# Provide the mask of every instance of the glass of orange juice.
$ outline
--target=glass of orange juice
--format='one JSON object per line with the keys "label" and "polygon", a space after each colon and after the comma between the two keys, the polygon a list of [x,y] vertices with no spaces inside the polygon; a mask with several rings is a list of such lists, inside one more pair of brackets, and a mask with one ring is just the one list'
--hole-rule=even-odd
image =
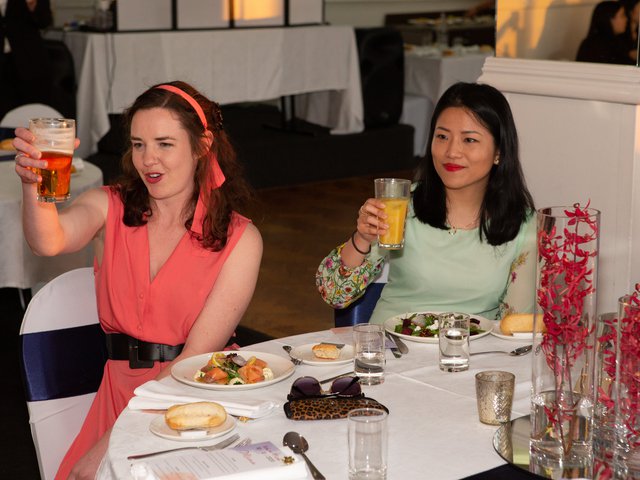
{"label": "glass of orange juice", "polygon": [[43,180],[37,184],[37,200],[43,202],[65,202],[70,196],[70,184],[71,168],[75,138],[75,120],[60,118],[36,118],[29,121],[29,128],[35,137],[34,146],[42,152],[41,160],[48,160],[48,169],[36,169],[36,173],[40,175]]}
{"label": "glass of orange juice", "polygon": [[410,193],[410,188],[411,184],[410,180],[394,178],[379,178],[374,180],[375,190],[375,198],[385,203],[385,212],[387,216],[385,222],[390,226],[386,233],[378,236],[378,241],[379,247],[389,249],[399,249],[403,248],[405,223]]}

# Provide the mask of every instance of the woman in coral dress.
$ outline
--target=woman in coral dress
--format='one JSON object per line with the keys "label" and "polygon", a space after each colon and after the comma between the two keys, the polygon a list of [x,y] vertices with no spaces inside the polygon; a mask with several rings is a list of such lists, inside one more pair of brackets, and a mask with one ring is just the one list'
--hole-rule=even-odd
{"label": "woman in coral dress", "polygon": [[36,202],[36,185],[39,176],[29,168],[47,168],[32,144],[33,136],[27,129],[16,129],[16,170],[23,184],[23,222],[26,239],[35,253],[48,256],[77,251],[93,240],[96,254],[94,265],[99,322],[106,333],[109,356],[100,387],[82,429],[62,462],[56,479],[93,479],[105,452],[113,424],[132,396],[135,388],[149,380],[169,375],[171,365],[186,357],[222,349],[232,335],[251,299],[257,278],[262,252],[261,235],[248,219],[239,214],[249,196],[232,148],[224,131],[219,107],[183,81],[153,87],[139,96],[125,115],[130,134],[130,144],[123,158],[123,178],[117,185],[86,191],[59,213],[54,204]]}

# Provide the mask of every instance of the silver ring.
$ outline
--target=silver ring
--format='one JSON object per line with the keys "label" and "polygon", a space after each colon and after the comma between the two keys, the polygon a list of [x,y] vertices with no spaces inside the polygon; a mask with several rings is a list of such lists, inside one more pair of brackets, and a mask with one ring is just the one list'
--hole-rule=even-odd
{"label": "silver ring", "polygon": [[14,160],[17,165],[18,162],[18,158],[22,156],[22,154],[18,153],[15,155],[15,159]]}

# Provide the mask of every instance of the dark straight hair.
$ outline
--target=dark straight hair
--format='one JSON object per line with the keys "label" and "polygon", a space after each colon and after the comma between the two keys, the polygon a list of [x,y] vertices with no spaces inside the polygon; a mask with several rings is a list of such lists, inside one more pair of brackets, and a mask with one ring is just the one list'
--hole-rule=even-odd
{"label": "dark straight hair", "polygon": [[588,35],[589,37],[601,35],[607,37],[615,37],[612,24],[612,20],[621,9],[625,8],[624,2],[616,1],[602,1],[596,5],[592,14]]}
{"label": "dark straight hair", "polygon": [[479,234],[481,240],[485,239],[490,245],[497,246],[512,240],[516,237],[522,224],[534,209],[534,202],[527,188],[520,162],[517,132],[510,107],[504,95],[492,86],[472,83],[457,83],[450,87],[442,96],[436,106],[431,120],[427,151],[416,171],[416,180],[418,184],[413,195],[413,204],[416,217],[422,222],[441,229],[448,229],[446,224],[447,212],[445,187],[434,166],[431,147],[437,122],[442,112],[449,107],[462,108],[468,112],[492,134],[496,148],[499,153],[499,164],[492,167],[480,212],[480,223]]}

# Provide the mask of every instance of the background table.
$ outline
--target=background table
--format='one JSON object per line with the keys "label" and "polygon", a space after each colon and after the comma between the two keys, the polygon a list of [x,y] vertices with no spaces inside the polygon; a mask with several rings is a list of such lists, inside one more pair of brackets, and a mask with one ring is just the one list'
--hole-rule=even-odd
{"label": "background table", "polygon": [[[24,239],[21,216],[22,193],[21,182],[15,171],[15,163],[11,161],[1,161],[0,166],[0,223],[2,227],[0,231],[0,287],[11,287],[25,289],[31,288],[40,283],[44,283],[69,270],[92,265],[93,259],[93,249],[89,246],[78,252],[54,257],[40,257],[33,254]],[[87,189],[102,185],[102,174],[100,169],[88,162],[83,162],[84,170],[71,176],[71,197],[75,197]],[[64,204],[59,204],[60,208],[64,208]]]}
{"label": "background table", "polygon": [[300,98],[298,111],[304,119],[333,129],[333,133],[357,133],[363,130],[363,110],[358,57],[353,28],[344,26],[312,26],[307,27],[188,31],[119,33],[50,32],[48,38],[62,38],[69,48],[74,59],[78,84],[77,101],[77,128],[81,144],[77,154],[84,157],[96,151],[97,143],[110,128],[108,113],[121,113],[139,94],[154,84],[176,80],[182,80],[191,83],[209,97],[222,104],[268,100],[280,97],[315,92],[310,98]]}
{"label": "background table", "polygon": [[457,82],[475,82],[481,74],[485,59],[493,54],[487,53],[473,52],[469,53],[464,51],[457,55],[452,56],[432,55],[424,55],[419,53],[421,47],[417,47],[414,51],[405,52],[405,102],[402,122],[413,125],[415,129],[415,147],[417,155],[424,155],[427,138],[427,132],[433,110],[440,96],[452,85]]}
{"label": "background table", "polygon": [[[492,439],[497,427],[482,424],[478,421],[474,373],[485,370],[507,370],[517,375],[512,417],[524,416],[530,412],[531,356],[513,357],[503,354],[489,354],[471,357],[471,369],[465,372],[446,373],[439,370],[437,363],[438,345],[407,342],[410,352],[397,360],[387,351],[387,372],[383,385],[363,387],[365,394],[379,401],[390,409],[389,426],[388,479],[437,478],[441,480],[458,479],[505,464],[493,449]],[[249,436],[254,442],[269,441],[281,445],[283,435],[289,431],[299,431],[309,442],[310,448],[307,453],[312,461],[328,479],[347,478],[347,420],[313,421],[293,421],[286,418],[281,408],[276,413],[261,419],[238,424],[237,430],[242,437]],[[126,409],[114,425],[106,458],[98,478],[103,480],[112,478],[123,479],[131,478],[130,469],[132,462],[126,460],[127,455],[183,446],[191,443],[168,441],[155,436],[149,430],[149,425],[156,415]],[[262,388],[244,391],[247,398],[284,402],[293,380],[299,376],[308,375],[321,379],[352,370],[352,365],[315,367],[302,364],[297,367],[293,376],[281,382]],[[284,355],[281,345],[288,344],[295,346],[322,341],[348,340],[350,335],[337,337],[330,330],[275,340],[250,346],[248,350]],[[527,342],[514,342],[489,336],[471,341],[471,351],[492,350],[510,350]],[[203,391],[168,378],[162,381],[183,388],[192,394]],[[220,400],[229,392],[215,392]]]}

